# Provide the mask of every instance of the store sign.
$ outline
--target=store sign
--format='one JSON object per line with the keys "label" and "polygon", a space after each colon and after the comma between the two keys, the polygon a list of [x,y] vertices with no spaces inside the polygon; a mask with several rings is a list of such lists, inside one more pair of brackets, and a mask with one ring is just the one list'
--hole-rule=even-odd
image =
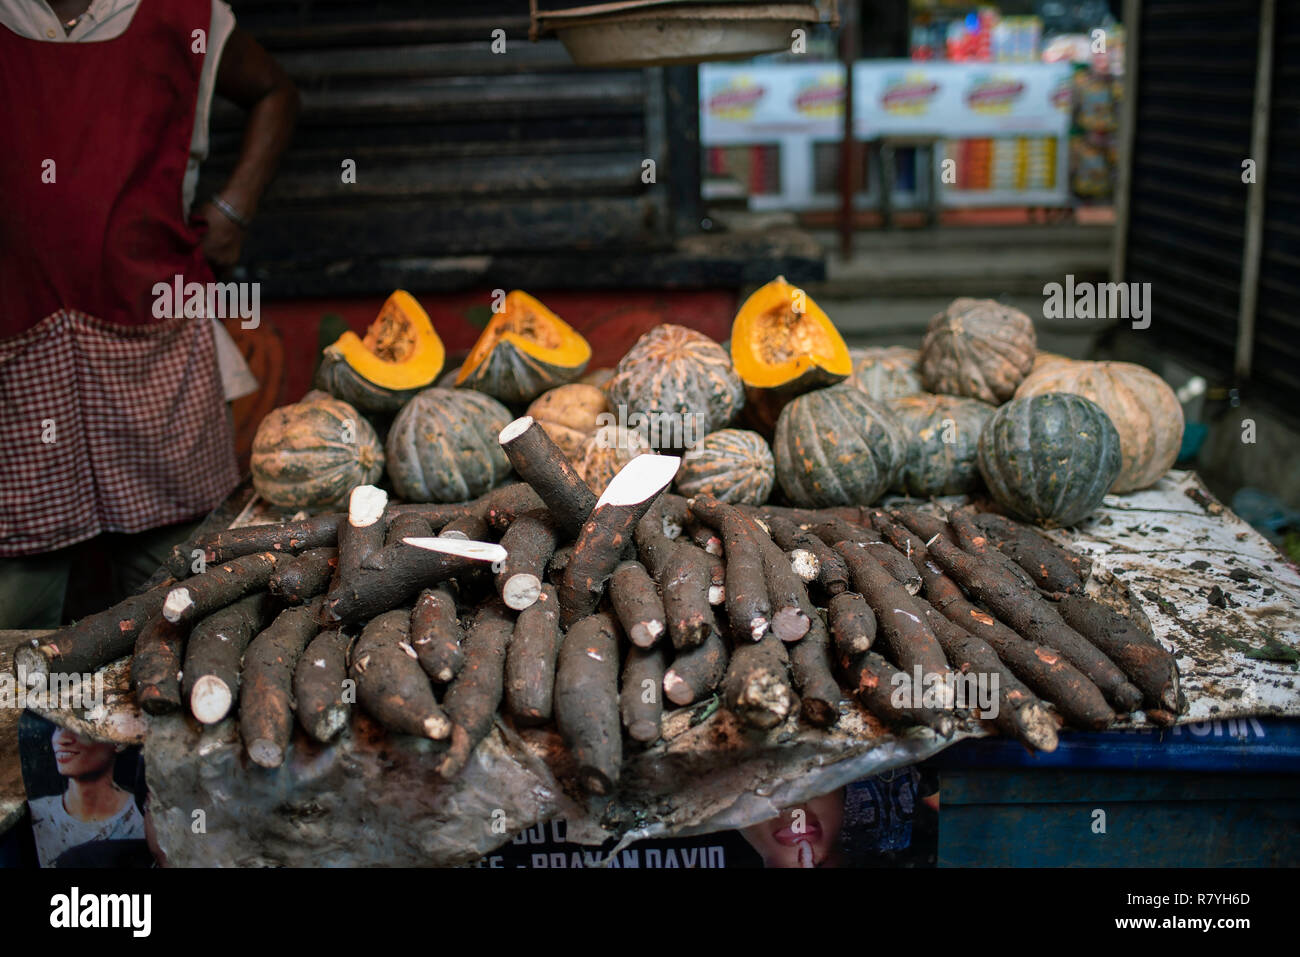
{"label": "store sign", "polygon": [[[930,133],[953,137],[974,137],[1007,134],[1063,135],[1067,132],[1071,67],[1067,64],[918,63],[910,60],[868,60],[854,64],[854,126],[864,138],[889,134]],[[784,136],[839,137],[843,104],[843,68],[836,64],[705,64],[701,66],[701,135],[705,146],[771,142]]]}

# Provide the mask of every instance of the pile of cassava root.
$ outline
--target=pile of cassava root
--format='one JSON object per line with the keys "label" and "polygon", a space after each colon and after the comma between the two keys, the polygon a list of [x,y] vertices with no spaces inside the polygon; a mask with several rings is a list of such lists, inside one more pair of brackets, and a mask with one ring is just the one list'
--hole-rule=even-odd
{"label": "pile of cassava root", "polygon": [[[665,493],[679,460],[669,456],[641,455],[624,467],[599,500],[540,427],[527,416],[508,425],[499,438],[522,482],[503,486],[475,501],[451,505],[390,504],[375,486],[353,490],[349,512],[224,531],[199,540],[208,561],[204,573],[166,583],[18,651],[15,663],[32,672],[85,672],[132,653],[132,682],[139,705],[152,715],[187,709],[207,725],[236,715],[249,758],[263,767],[282,765],[296,720],[310,737],[327,743],[347,726],[352,700],[389,730],[435,741],[437,774],[453,778],[491,729],[499,708],[519,727],[555,723],[573,755],[582,788],[608,795],[618,784],[625,736],[638,746],[658,740],[665,704],[687,706],[715,696],[746,727],[769,730],[794,717],[818,728],[834,724],[848,695],[889,725],[922,724],[947,737],[955,728],[954,674],[996,679],[995,727],[1035,749],[1052,750],[1061,723],[1093,731],[1142,706],[1154,721],[1171,722],[1181,705],[1175,661],[1144,628],[1083,594],[1087,561],[1003,516],[957,508],[944,517],[916,509],[747,507]],[[896,695],[919,677],[931,694]],[[438,551],[410,543],[431,539]]]}

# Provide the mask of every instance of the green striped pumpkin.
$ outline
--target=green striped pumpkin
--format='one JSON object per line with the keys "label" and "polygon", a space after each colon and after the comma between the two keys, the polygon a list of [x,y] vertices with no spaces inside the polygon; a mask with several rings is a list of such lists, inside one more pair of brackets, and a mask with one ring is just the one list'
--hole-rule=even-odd
{"label": "green striped pumpkin", "polygon": [[273,409],[261,422],[253,440],[250,469],[255,490],[270,504],[291,509],[311,509],[342,504],[355,486],[375,483],[384,472],[384,450],[372,426],[354,407],[338,399],[314,397],[308,401]]}
{"label": "green striped pumpkin", "polygon": [[476,390],[433,387],[420,392],[400,410],[389,431],[386,445],[389,477],[397,494],[406,501],[450,503],[472,499],[492,489],[510,474],[511,466],[498,440],[499,431],[514,418],[507,408],[494,399]]}
{"label": "green striped pumpkin", "polygon": [[686,452],[676,477],[677,488],[681,494],[690,497],[706,493],[725,503],[758,505],[766,502],[775,482],[775,465],[772,453],[762,436],[752,431],[736,429],[723,429],[707,435],[700,444]]}
{"label": "green striped pumpkin", "polygon": [[994,407],[978,400],[949,396],[925,394],[889,400],[886,405],[899,421],[907,440],[907,453],[893,489],[903,494],[922,497],[966,493],[981,482],[977,464],[978,441],[984,427],[995,411]]}
{"label": "green striped pumpkin", "polygon": [[979,439],[978,465],[988,489],[996,501],[1014,517],[1051,527],[1075,525],[1096,510],[1119,473],[1122,465],[1120,434],[1099,405],[1081,396],[1065,393],[1047,393],[1013,400],[1000,407],[986,425]]}
{"label": "green striped pumpkin", "polygon": [[798,396],[783,409],[777,423],[773,447],[777,479],[785,495],[797,506],[813,508],[830,506],[871,504],[893,483],[905,457],[907,445],[903,432],[894,416],[885,406],[845,383]]}

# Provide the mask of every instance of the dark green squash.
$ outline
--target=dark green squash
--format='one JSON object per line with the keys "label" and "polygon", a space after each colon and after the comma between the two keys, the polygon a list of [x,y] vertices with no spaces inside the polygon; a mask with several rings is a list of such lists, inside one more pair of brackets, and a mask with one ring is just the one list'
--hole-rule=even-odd
{"label": "dark green squash", "polygon": [[511,473],[509,462],[497,439],[500,431],[514,418],[508,409],[492,398],[475,390],[436,388],[425,389],[409,401],[397,415],[386,439],[388,470],[395,492],[404,500],[415,502],[458,502],[478,497],[496,486]]}
{"label": "dark green squash", "polygon": [[856,348],[850,350],[853,366],[853,370],[847,382],[874,399],[879,401],[923,393],[923,389],[918,368],[919,354],[918,350],[897,346]]}
{"label": "dark green squash", "polygon": [[773,446],[777,479],[786,496],[797,506],[811,508],[844,505],[870,505],[893,483],[906,454],[906,440],[896,419],[886,407],[846,384],[806,393],[789,402],[778,419]]}
{"label": "dark green squash", "polygon": [[978,400],[928,394],[890,399],[885,403],[898,420],[907,440],[907,452],[894,489],[903,494],[922,497],[970,492],[980,481],[977,460],[979,438],[985,425],[995,412],[994,407]]}
{"label": "dark green squash", "polygon": [[775,462],[767,442],[756,432],[737,429],[723,429],[710,434],[699,444],[685,454],[675,480],[678,491],[684,496],[709,495],[723,502],[756,505],[765,503],[775,483]]}
{"label": "dark green squash", "polygon": [[1074,525],[1086,518],[1097,508],[1120,472],[1122,460],[1119,432],[1099,405],[1081,396],[1064,393],[1047,393],[1010,401],[998,409],[980,436],[978,458],[979,469],[993,498],[1014,517],[1052,527]]}

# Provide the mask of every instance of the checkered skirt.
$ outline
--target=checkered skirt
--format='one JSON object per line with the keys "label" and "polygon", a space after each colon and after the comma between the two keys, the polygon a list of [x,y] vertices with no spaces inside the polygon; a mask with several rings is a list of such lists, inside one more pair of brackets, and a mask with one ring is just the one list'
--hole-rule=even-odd
{"label": "checkered skirt", "polygon": [[47,552],[107,532],[135,532],[200,516],[220,502],[239,481],[230,420],[223,397],[210,323],[207,319],[176,319],[138,327],[115,326],[74,310],[59,310],[19,336],[0,341],[0,558]]}

